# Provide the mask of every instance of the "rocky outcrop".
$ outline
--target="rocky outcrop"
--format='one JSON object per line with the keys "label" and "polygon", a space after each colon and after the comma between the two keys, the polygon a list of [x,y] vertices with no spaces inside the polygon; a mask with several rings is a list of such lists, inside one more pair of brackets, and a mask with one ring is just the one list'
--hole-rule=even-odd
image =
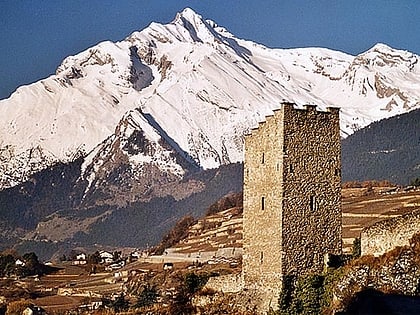
{"label": "rocky outcrop", "polygon": [[243,288],[244,287],[243,278],[241,274],[227,274],[229,275],[224,275],[215,277],[211,277],[208,281],[205,287],[206,288],[225,293],[233,293],[240,292]]}
{"label": "rocky outcrop", "polygon": [[350,264],[344,268],[342,276],[334,291],[334,309],[343,309],[355,294],[368,288],[387,293],[393,293],[411,296],[419,296],[420,262],[420,235],[416,234],[409,242],[409,245],[397,248],[379,257],[367,256],[363,256]]}
{"label": "rocky outcrop", "polygon": [[[158,125],[154,127],[149,125],[153,117],[145,115],[139,110],[134,110],[126,114],[117,127],[114,135],[110,137],[86,158],[83,168],[82,180],[88,183],[83,200],[91,199],[96,200],[95,194],[108,195],[107,203],[122,206],[131,201],[136,200],[148,201],[154,197],[165,196],[170,194],[174,197],[172,184],[179,182],[188,171],[195,167],[188,161],[181,150],[177,151],[176,147]],[[186,180],[181,185],[184,191],[174,198],[181,199],[195,192],[199,191],[202,187]]]}

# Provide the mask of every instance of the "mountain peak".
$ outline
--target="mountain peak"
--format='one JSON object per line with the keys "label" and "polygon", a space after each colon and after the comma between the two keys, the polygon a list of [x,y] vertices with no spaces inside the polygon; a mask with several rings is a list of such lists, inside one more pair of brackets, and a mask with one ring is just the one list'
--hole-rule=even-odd
{"label": "mountain peak", "polygon": [[396,50],[387,45],[383,43],[377,43],[366,52],[387,52],[394,51]]}
{"label": "mountain peak", "polygon": [[188,31],[191,38],[194,42],[212,42],[214,38],[214,32],[213,27],[198,14],[190,8],[185,8],[182,12],[178,13],[172,23],[173,24],[180,26],[184,28]]}
{"label": "mountain peak", "polygon": [[385,68],[383,67],[392,68],[400,67],[400,70],[404,69],[404,71],[410,72],[414,70],[418,63],[418,56],[408,51],[404,50],[395,49],[385,44],[381,43],[377,43],[371,48],[357,57],[364,59],[367,63],[376,67]]}
{"label": "mountain peak", "polygon": [[[121,149],[116,156],[137,169],[141,168],[140,162],[148,161],[152,166],[173,171],[179,158],[205,169],[243,160],[243,136],[259,121],[269,114],[285,99],[299,105],[316,104],[321,107],[338,106],[342,108],[341,122],[342,134],[347,135],[371,122],[419,107],[420,64],[416,55],[378,44],[369,51],[355,57],[329,50],[317,48],[295,49],[271,49],[247,40],[239,39],[213,22],[205,19],[188,7],[177,14],[174,20],[167,24],[152,23],[145,29],[135,32],[119,43],[102,42],[74,56],[68,57],[58,69],[57,74],[19,90],[7,100],[0,101],[0,174],[7,174],[5,184],[0,183],[0,189],[25,180],[16,170],[24,169],[25,174],[32,174],[32,154],[22,154],[39,146],[43,152],[50,152],[55,161],[42,164],[42,168],[56,162],[67,162],[98,147],[97,152],[111,148],[120,148],[117,142],[134,141],[133,145]],[[139,153],[144,143],[163,154],[145,157]],[[141,108],[142,114],[134,115],[131,111],[131,119],[121,119],[126,112]],[[128,127],[119,133],[115,126]],[[105,145],[106,140],[116,138],[115,142]]]}
{"label": "mountain peak", "polygon": [[185,9],[178,13],[177,12],[177,17],[179,16],[184,18],[192,22],[193,21],[199,19],[197,20],[202,20],[202,16],[197,13],[192,9],[188,7],[185,8]]}
{"label": "mountain peak", "polygon": [[413,57],[414,55],[413,53],[406,50],[403,50],[394,48],[382,43],[378,43],[365,52],[360,55],[379,56],[387,56],[392,58],[403,59],[408,59]]}

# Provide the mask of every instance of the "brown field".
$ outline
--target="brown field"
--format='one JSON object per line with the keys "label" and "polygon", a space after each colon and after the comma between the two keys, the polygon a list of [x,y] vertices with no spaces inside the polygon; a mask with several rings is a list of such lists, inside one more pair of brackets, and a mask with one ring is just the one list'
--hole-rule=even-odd
{"label": "brown field", "polygon": [[80,305],[84,304],[83,302],[85,298],[77,296],[66,296],[52,295],[33,300],[33,303],[43,308],[48,312],[60,311],[71,310],[76,309]]}
{"label": "brown field", "polygon": [[402,215],[416,210],[420,210],[420,190],[410,191],[404,191],[386,194],[379,191],[366,195],[367,191],[363,188],[343,189],[342,209],[343,215],[342,217],[344,250],[348,252],[351,248],[354,238],[359,237],[362,229],[379,221]]}

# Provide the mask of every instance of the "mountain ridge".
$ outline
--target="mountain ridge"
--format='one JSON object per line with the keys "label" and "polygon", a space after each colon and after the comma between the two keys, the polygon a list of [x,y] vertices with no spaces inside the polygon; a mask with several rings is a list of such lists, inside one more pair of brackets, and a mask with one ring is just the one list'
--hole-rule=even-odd
{"label": "mountain ridge", "polygon": [[[105,246],[117,247],[126,246],[143,248],[157,243],[162,236],[178,220],[187,214],[199,218],[210,205],[226,194],[241,191],[243,183],[243,164],[231,164],[210,170],[188,169],[182,177],[168,180],[158,172],[145,172],[151,176],[135,177],[127,164],[116,164],[111,167],[105,167],[106,174],[97,173],[99,181],[91,184],[92,189],[86,189],[88,184],[81,175],[84,162],[88,165],[95,164],[80,158],[71,163],[56,165],[31,176],[28,182],[0,191],[0,224],[2,231],[0,238],[0,248],[13,247],[23,252],[34,251],[41,254],[45,259],[80,246],[95,249]],[[342,177],[344,181],[352,180],[383,179],[398,183],[406,183],[418,176],[419,144],[418,126],[420,109],[405,114],[382,120],[356,132],[342,141]],[[143,137],[135,136],[142,141],[133,141],[127,148],[141,152],[154,149],[154,143],[145,141],[145,145],[134,146],[143,142]],[[108,164],[113,158],[104,160]]]}
{"label": "mountain ridge", "polygon": [[342,141],[342,180],[347,181],[382,180],[388,180],[394,183],[406,185],[420,177],[420,128],[420,108],[407,113],[395,116],[375,122],[359,130]]}
{"label": "mountain ridge", "polygon": [[[3,161],[1,168],[3,174],[0,187],[10,187],[26,180],[29,175],[56,163],[70,161],[91,154],[107,139],[111,137],[128,112],[137,109],[154,120],[155,133],[161,136],[163,131],[184,155],[192,159],[193,163],[205,169],[242,161],[243,135],[285,101],[295,102],[299,106],[316,103],[322,109],[328,106],[342,106],[341,127],[343,137],[373,121],[418,108],[420,87],[418,57],[409,52],[395,50],[383,44],[376,45],[366,52],[355,57],[323,48],[271,49],[255,43],[237,38],[222,27],[187,8],[178,14],[171,23],[164,25],[153,22],[142,31],[136,31],[120,42],[103,42],[74,56],[67,57],[58,68],[55,75],[28,86],[19,88],[9,99],[0,101],[0,157]],[[38,157],[29,154],[36,149],[40,153]]]}

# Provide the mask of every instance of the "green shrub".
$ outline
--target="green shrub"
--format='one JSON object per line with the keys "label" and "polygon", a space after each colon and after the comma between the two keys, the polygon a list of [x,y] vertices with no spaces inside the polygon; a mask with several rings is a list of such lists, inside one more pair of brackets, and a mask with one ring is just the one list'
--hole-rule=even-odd
{"label": "green shrub", "polygon": [[118,297],[113,300],[106,298],[102,298],[103,307],[112,309],[115,312],[123,312],[128,310],[130,306],[130,302],[126,299],[123,293],[121,293]]}
{"label": "green shrub", "polygon": [[207,282],[209,278],[208,274],[204,274],[186,273],[184,282],[188,293],[193,294],[202,288]]}
{"label": "green shrub", "polygon": [[342,268],[338,268],[336,269],[332,268],[328,268],[327,272],[325,273],[324,284],[323,282],[324,290],[323,295],[321,303],[321,309],[324,310],[330,308],[333,300],[334,292],[334,288],[339,280],[343,278],[344,269]]}
{"label": "green shrub", "polygon": [[324,292],[324,276],[318,275],[305,275],[300,277],[292,276],[286,276],[283,280],[283,288],[279,300],[279,309],[278,313],[282,315],[309,314],[320,314],[321,312],[322,301]]}
{"label": "green shrub", "polygon": [[299,278],[297,282],[296,289],[296,298],[298,307],[297,310],[302,310],[302,314],[319,314],[321,311],[321,302],[324,291],[323,284],[324,276],[318,275],[307,275]]}
{"label": "green shrub", "polygon": [[135,306],[140,308],[145,307],[151,306],[157,302],[158,295],[156,287],[148,284],[147,284],[145,285],[144,285],[139,295],[138,294],[137,302]]}
{"label": "green shrub", "polygon": [[282,286],[282,290],[280,294],[279,301],[279,314],[289,314],[293,301],[294,291],[295,293],[295,288],[296,276],[292,275],[286,275],[283,279]]}
{"label": "green shrub", "polygon": [[352,256],[353,258],[357,258],[361,256],[361,239],[359,238],[355,238],[353,242],[352,252]]}

